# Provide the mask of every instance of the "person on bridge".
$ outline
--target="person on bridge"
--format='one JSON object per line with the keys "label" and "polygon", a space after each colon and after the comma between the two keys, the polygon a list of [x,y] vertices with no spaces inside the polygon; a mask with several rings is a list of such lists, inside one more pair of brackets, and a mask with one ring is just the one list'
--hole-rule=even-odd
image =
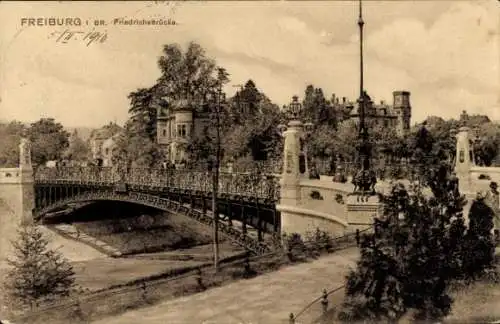
{"label": "person on bridge", "polygon": [[493,230],[495,243],[498,245],[500,242],[500,196],[498,190],[497,191],[498,186],[496,182],[490,182],[490,190],[487,192],[485,200],[486,204],[492,209],[494,213],[493,218]]}

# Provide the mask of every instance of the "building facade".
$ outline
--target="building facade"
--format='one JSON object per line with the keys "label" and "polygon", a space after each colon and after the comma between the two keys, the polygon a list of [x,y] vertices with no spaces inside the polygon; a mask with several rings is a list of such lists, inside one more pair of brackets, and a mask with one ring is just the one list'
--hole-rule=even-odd
{"label": "building facade", "polygon": [[117,138],[122,130],[118,125],[110,123],[110,124],[105,126],[100,129],[93,131],[89,139],[90,150],[91,150],[92,161],[98,165],[106,167],[112,166],[112,155],[113,151],[116,146],[116,142]]}
{"label": "building facade", "polygon": [[187,151],[190,141],[194,136],[201,135],[209,125],[209,114],[207,109],[203,108],[197,108],[197,106],[184,99],[172,101],[169,105],[157,107],[157,142],[164,148],[166,155],[171,163],[178,164],[182,163],[188,160],[189,156]]}
{"label": "building facade", "polygon": [[[378,104],[372,101],[368,94],[365,93],[365,117],[370,126],[390,127],[395,129],[399,136],[403,136],[409,131],[410,127],[412,111],[410,100],[410,92],[406,91],[394,91],[392,105],[382,101]],[[339,99],[335,97],[331,99],[335,101],[334,108],[338,111],[346,111],[348,115],[348,119],[353,119],[359,122],[358,105],[359,104],[348,101],[344,97],[341,103]]]}

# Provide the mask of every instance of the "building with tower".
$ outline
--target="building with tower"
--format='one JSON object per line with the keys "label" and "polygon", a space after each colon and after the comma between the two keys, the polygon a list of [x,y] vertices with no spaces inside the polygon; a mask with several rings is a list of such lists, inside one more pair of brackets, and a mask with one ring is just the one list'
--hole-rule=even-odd
{"label": "building with tower", "polygon": [[[371,126],[377,126],[394,128],[400,136],[404,135],[410,130],[411,116],[410,91],[393,91],[393,103],[391,105],[381,100],[378,104],[374,102],[366,92],[364,93],[365,99],[365,115],[366,121]],[[357,107],[357,103],[347,102],[344,98],[343,102],[344,108],[351,112],[349,117],[359,122],[359,116]]]}
{"label": "building with tower", "polygon": [[201,135],[209,125],[209,113],[206,107],[197,108],[197,105],[194,105],[185,99],[181,99],[171,102],[170,104],[157,107],[157,142],[164,148],[169,161],[176,164],[181,163],[188,160],[188,153],[187,151],[190,140],[193,136]]}

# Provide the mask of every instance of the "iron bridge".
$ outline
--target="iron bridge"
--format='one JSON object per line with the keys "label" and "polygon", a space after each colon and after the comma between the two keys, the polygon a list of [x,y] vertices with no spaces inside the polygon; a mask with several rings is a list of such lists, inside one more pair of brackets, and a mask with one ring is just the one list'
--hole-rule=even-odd
{"label": "iron bridge", "polygon": [[[156,208],[168,212],[182,214],[208,226],[213,226],[213,217],[211,211],[212,188],[211,173],[202,171],[155,169],[134,169],[122,170],[115,168],[91,167],[67,167],[45,168],[35,170],[35,204],[34,217],[40,221],[49,213],[75,203],[101,201],[117,201],[133,203]],[[279,235],[280,223],[280,216],[276,209],[276,205],[279,198],[279,183],[277,177],[253,174],[220,173],[219,180],[217,206],[221,215],[219,223],[220,232],[233,241],[256,254],[260,254],[268,252]]]}

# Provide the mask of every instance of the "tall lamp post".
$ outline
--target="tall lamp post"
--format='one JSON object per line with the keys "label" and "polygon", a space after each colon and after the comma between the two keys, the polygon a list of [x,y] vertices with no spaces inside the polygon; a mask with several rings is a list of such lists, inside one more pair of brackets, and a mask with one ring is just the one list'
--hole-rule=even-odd
{"label": "tall lamp post", "polygon": [[218,198],[219,180],[219,171],[221,156],[220,121],[220,116],[222,103],[225,101],[225,93],[222,92],[222,86],[219,86],[216,93],[215,117],[216,124],[215,145],[215,154],[213,163],[211,163],[210,167],[212,175],[212,203],[213,225],[213,240],[214,262],[214,268],[217,273],[219,270],[219,238],[218,234],[219,212],[217,202]]}
{"label": "tall lamp post", "polygon": [[376,182],[376,178],[373,171],[371,170],[370,163],[371,147],[368,141],[368,132],[365,120],[365,105],[368,97],[364,90],[363,53],[363,30],[364,22],[362,16],[362,0],[359,0],[359,12],[358,23],[360,35],[360,81],[358,105],[359,107],[359,132],[358,136],[360,143],[358,148],[359,164],[359,170],[353,179],[353,183],[355,186],[355,193],[359,193],[363,195],[374,193],[374,186]]}

